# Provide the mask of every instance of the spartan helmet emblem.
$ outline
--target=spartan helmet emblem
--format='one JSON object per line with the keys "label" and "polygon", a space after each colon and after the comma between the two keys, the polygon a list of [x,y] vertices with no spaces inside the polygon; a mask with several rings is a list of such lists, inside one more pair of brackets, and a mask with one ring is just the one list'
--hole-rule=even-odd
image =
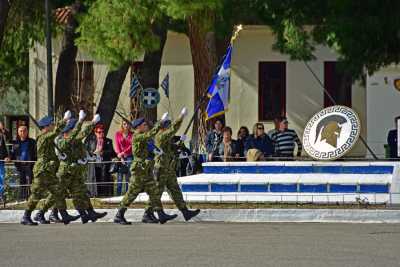
{"label": "spartan helmet emblem", "polygon": [[342,127],[343,124],[347,122],[347,121],[344,117],[337,115],[332,115],[321,120],[318,124],[316,128],[316,138],[314,144],[317,142],[319,136],[321,135],[321,141],[326,140],[326,143],[336,148],[337,148],[337,141],[340,136]]}

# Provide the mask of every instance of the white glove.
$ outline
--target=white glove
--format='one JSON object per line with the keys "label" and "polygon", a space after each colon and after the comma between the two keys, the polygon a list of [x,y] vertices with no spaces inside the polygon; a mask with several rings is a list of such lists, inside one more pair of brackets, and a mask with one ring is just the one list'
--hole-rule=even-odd
{"label": "white glove", "polygon": [[76,162],[81,165],[86,165],[88,161],[87,161],[86,157],[85,159],[80,159]]}
{"label": "white glove", "polygon": [[72,116],[71,111],[69,111],[69,110],[64,113],[64,118],[62,118],[66,121],[68,121],[71,117]]}
{"label": "white glove", "polygon": [[185,106],[181,111],[180,116],[183,118],[188,115],[188,110]]}
{"label": "white glove", "polygon": [[163,114],[161,118],[161,122],[163,122],[169,119],[169,113],[167,112]]}
{"label": "white glove", "polygon": [[185,135],[181,135],[180,140],[180,141],[184,141],[183,142],[187,139],[187,136]]}
{"label": "white glove", "polygon": [[96,114],[93,118],[92,120],[93,124],[97,124],[100,120],[100,115],[98,114]]}
{"label": "white glove", "polygon": [[164,152],[160,149],[156,148],[158,149],[154,149],[153,152],[155,155],[163,155]]}
{"label": "white glove", "polygon": [[67,157],[65,153],[60,153],[62,154],[58,155],[59,160],[64,161]]}
{"label": "white glove", "polygon": [[80,110],[79,115],[79,121],[81,122],[85,119],[86,115],[85,111],[84,110]]}

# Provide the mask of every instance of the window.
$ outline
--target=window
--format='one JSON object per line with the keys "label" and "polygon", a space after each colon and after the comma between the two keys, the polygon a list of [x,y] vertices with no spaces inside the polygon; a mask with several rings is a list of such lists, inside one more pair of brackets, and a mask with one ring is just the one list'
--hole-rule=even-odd
{"label": "window", "polygon": [[351,88],[352,84],[351,76],[345,73],[338,68],[337,62],[324,62],[324,82],[325,88],[328,93],[333,98],[334,102],[332,100],[325,92],[324,97],[324,107],[332,106],[336,104],[339,105],[343,105],[351,107],[352,103],[352,97],[351,99],[352,92]]}
{"label": "window", "polygon": [[87,114],[89,118],[93,116],[93,110],[95,106],[94,99],[95,86],[94,85],[94,79],[93,62],[87,61],[77,61],[74,70],[73,77],[74,79],[72,93],[73,91],[72,100],[72,104],[80,109],[86,110],[88,114]]}
{"label": "window", "polygon": [[259,65],[259,121],[266,121],[273,120],[277,116],[285,116],[286,112],[286,62],[260,62]]}

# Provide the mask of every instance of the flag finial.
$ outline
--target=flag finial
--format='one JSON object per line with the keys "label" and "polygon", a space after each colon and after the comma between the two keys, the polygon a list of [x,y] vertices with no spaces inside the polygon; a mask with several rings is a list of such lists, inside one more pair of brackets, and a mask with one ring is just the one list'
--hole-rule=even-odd
{"label": "flag finial", "polygon": [[236,28],[234,33],[231,39],[231,44],[233,44],[233,41],[237,38],[239,33],[243,28],[242,24],[240,24],[235,27]]}

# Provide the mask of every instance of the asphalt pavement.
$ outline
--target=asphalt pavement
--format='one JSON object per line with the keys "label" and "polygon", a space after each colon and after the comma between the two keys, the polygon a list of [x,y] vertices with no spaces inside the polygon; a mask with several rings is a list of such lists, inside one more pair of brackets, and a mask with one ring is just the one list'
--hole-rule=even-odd
{"label": "asphalt pavement", "polygon": [[376,224],[290,223],[184,223],[172,222],[164,225],[156,225],[134,224],[130,226],[123,226],[110,223],[59,225],[43,225],[36,227],[29,227],[16,224],[0,224],[0,266],[57,266],[174,266],[312,266],[400,266],[400,224]]}

